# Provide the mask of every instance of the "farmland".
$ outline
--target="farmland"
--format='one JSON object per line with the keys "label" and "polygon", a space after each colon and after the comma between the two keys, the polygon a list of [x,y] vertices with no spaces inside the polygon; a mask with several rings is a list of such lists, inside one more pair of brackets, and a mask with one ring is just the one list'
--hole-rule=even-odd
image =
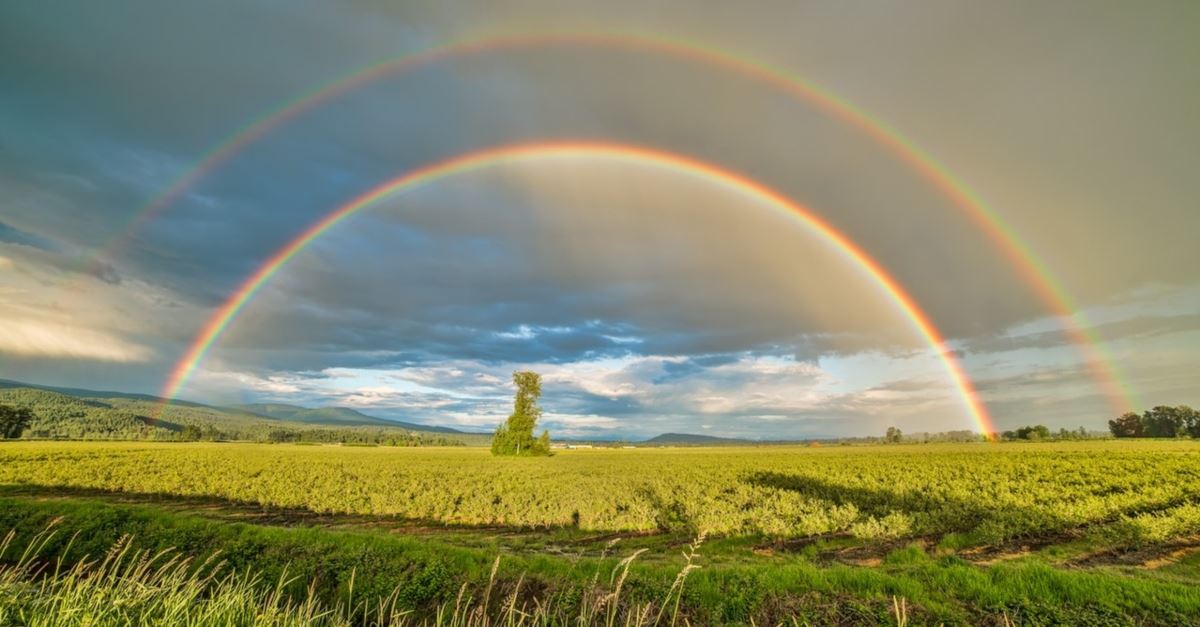
{"label": "farmland", "polygon": [[[495,458],[483,449],[301,446],[283,444],[22,442],[0,445],[0,495],[9,514],[3,522],[28,537],[43,523],[62,516],[64,525],[102,525],[79,535],[97,543],[116,540],[125,532],[161,547],[187,547],[196,554],[229,549],[228,529],[250,525],[266,544],[298,542],[290,533],[308,533],[310,541],[342,547],[351,533],[355,542],[454,557],[444,576],[450,581],[484,586],[491,559],[502,555],[501,577],[538,579],[543,592],[577,584],[609,560],[641,550],[630,579],[634,597],[661,598],[681,564],[680,551],[697,538],[703,560],[682,606],[691,616],[734,621],[779,614],[781,604],[804,616],[803,595],[818,594],[819,621],[844,622],[848,605],[862,604],[866,622],[888,622],[894,597],[913,602],[912,615],[930,620],[991,620],[1000,613],[1030,617],[1041,611],[1086,611],[1074,594],[1103,594],[1102,613],[1116,623],[1199,612],[1200,442],[1181,440],[1008,444],[652,449],[563,451],[550,458]],[[765,596],[727,607],[721,580],[752,576]],[[234,562],[275,574],[261,552],[247,558],[233,549]],[[451,601],[460,584],[447,583],[419,603]],[[376,558],[374,569],[388,570],[388,559]]]}
{"label": "farmland", "polygon": [[967,534],[983,542],[997,542],[1120,520],[1156,539],[1200,524],[1200,445],[1184,442],[865,448],[658,449],[567,451],[548,459],[494,459],[484,449],[397,449],[213,444],[190,445],[154,444],[37,443],[6,445],[0,451],[0,482],[209,497],[325,513],[367,514],[422,520],[451,525],[496,525],[522,527],[573,527],[596,531],[675,531],[716,536],[760,535],[784,540],[841,533],[864,539]]}

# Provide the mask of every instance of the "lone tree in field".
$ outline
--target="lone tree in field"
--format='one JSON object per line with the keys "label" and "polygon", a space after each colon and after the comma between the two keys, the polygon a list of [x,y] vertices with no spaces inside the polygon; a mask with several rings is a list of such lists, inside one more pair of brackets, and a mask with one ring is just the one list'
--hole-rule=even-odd
{"label": "lone tree in field", "polygon": [[21,408],[4,405],[0,405],[0,438],[9,439],[15,439],[20,437],[22,433],[29,425],[32,422],[33,414],[31,410],[27,408]]}
{"label": "lone tree in field", "polygon": [[533,432],[536,424],[542,413],[537,401],[541,394],[541,380],[539,374],[527,370],[513,373],[513,381],[517,388],[514,400],[514,410],[505,423],[498,428],[493,438],[491,451],[495,455],[513,455],[540,456],[549,454],[549,432],[544,430],[540,438],[534,439]]}

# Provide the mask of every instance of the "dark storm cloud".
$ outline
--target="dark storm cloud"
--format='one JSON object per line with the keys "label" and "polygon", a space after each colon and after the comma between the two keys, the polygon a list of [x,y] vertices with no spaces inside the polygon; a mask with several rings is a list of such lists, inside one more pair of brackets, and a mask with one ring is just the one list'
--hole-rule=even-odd
{"label": "dark storm cloud", "polygon": [[[1101,324],[1094,326],[1095,334],[1109,342],[1121,340],[1142,339],[1171,334],[1192,332],[1200,330],[1200,314],[1191,313],[1176,315],[1151,315]],[[1073,345],[1077,341],[1060,331],[1053,331],[1012,336],[974,339],[965,344],[966,353],[987,353],[1011,351],[1025,349],[1042,349]]]}

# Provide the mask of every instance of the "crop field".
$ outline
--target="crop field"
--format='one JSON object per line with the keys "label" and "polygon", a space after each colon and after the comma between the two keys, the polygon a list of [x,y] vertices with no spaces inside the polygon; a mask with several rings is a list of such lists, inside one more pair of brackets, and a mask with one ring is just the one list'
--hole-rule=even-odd
{"label": "crop field", "polygon": [[[351,534],[371,547],[397,543],[439,562],[444,581],[410,599],[412,605],[449,604],[467,584],[491,590],[487,573],[492,558],[502,557],[500,589],[534,579],[543,593],[575,581],[605,582],[616,558],[637,556],[626,593],[646,603],[672,595],[674,576],[689,572],[680,552],[698,554],[688,593],[675,592],[684,613],[696,622],[787,621],[789,616],[819,623],[970,622],[1043,624],[1096,618],[1100,624],[1175,623],[1200,611],[1200,442],[1181,440],[1008,444],[571,450],[546,458],[496,458],[483,449],[317,446],[217,443],[20,442],[0,444],[0,520],[30,540],[42,525],[61,524],[91,539],[91,555],[106,550],[101,542],[141,537],[157,548],[185,548],[197,556],[220,550],[234,563],[278,577],[280,563],[300,564],[305,550],[277,548],[297,540],[273,533]],[[755,578],[763,598],[729,600],[725,578]],[[246,555],[229,546],[248,543],[246,525],[264,535]],[[343,580],[327,590],[329,601],[347,593]],[[409,563],[396,582],[424,576]],[[1098,609],[1082,600],[1090,594],[1105,598]],[[346,539],[308,539],[344,548]],[[371,558],[382,571],[390,559]],[[325,556],[310,567],[323,573]],[[589,597],[573,595],[573,609]]]}
{"label": "crop field", "polygon": [[209,497],[324,513],[369,514],[467,526],[572,527],[595,531],[662,531],[721,536],[751,535],[790,540],[838,534],[867,540],[964,534],[963,541],[992,543],[1120,522],[1131,539],[1162,540],[1200,530],[1200,444],[1181,442],[806,448],[792,447],[564,451],[549,459],[497,459],[480,449],[410,449],[288,445],[31,443],[0,447],[0,483]]}

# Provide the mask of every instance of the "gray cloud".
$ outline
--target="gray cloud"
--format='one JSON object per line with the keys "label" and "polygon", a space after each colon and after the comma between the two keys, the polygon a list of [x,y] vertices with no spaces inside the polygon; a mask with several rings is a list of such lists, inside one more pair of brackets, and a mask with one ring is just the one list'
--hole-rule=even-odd
{"label": "gray cloud", "polygon": [[[1130,318],[1093,326],[1096,335],[1109,341],[1146,339],[1158,336],[1200,331],[1200,313],[1185,313],[1176,315],[1149,315],[1144,317]],[[966,353],[988,353],[1029,349],[1043,349],[1074,345],[1075,340],[1062,331],[1041,332],[988,338],[973,339],[965,343]]]}

